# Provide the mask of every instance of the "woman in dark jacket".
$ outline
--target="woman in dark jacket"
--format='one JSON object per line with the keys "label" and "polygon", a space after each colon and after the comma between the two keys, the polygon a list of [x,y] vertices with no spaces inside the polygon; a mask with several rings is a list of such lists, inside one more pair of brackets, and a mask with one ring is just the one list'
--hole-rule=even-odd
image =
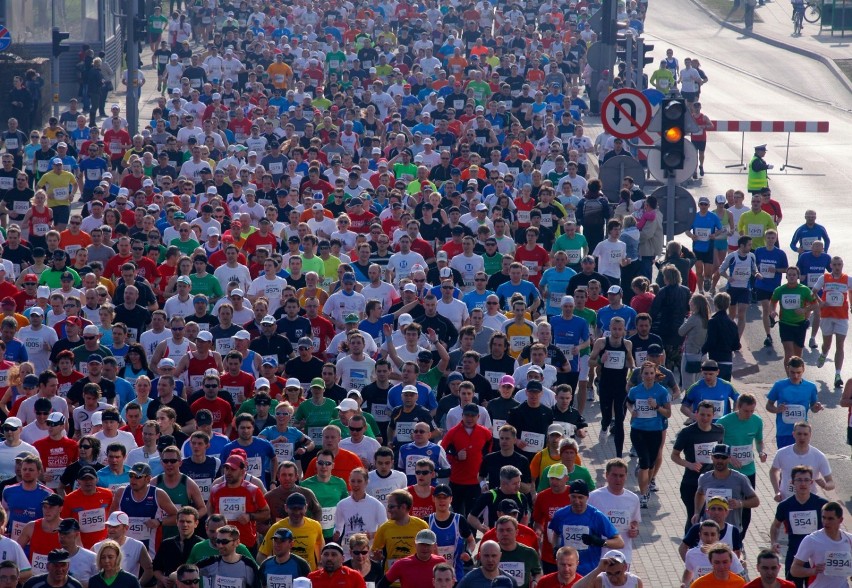
{"label": "woman in dark jacket", "polygon": [[707,336],[701,352],[706,353],[709,359],[714,360],[719,364],[719,378],[730,381],[732,374],[733,353],[742,349],[737,324],[729,317],[728,312],[731,301],[728,293],[723,292],[716,295],[713,300],[716,311],[709,320],[707,326]]}
{"label": "woman in dark jacket", "polygon": [[673,264],[665,265],[661,270],[665,284],[653,300],[650,313],[652,318],[652,331],[662,338],[666,356],[666,367],[673,371],[679,368],[681,360],[681,347],[683,339],[677,330],[689,313],[689,302],[691,294],[688,288],[682,285],[681,273]]}
{"label": "woman in dark jacket", "polygon": [[610,203],[600,190],[602,186],[600,180],[594,179],[588,182],[587,191],[584,198],[578,203],[575,215],[578,224],[582,226],[583,234],[586,238],[590,252],[595,250],[596,245],[605,238],[605,229],[607,222],[611,217]]}
{"label": "woman in dark jacket", "polygon": [[85,82],[90,103],[89,113],[91,126],[96,126],[98,109],[101,102],[101,95],[104,90],[104,85],[105,81],[101,67],[101,62],[100,58],[95,58],[92,62],[91,66],[85,73]]}
{"label": "woman in dark jacket", "polygon": [[[89,588],[141,588],[137,577],[121,569],[121,561],[122,557],[119,544],[112,540],[108,539],[100,543],[97,552],[97,566],[100,571],[97,575],[91,577],[88,582]],[[129,524],[129,519],[125,513],[119,512],[116,517],[118,523]]]}

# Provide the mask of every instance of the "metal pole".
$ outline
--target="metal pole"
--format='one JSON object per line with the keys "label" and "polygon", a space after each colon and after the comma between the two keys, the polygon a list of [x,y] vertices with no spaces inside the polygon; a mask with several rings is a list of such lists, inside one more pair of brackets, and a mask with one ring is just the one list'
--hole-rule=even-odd
{"label": "metal pole", "polygon": [[137,41],[135,33],[135,21],[138,9],[138,3],[134,0],[127,3],[127,13],[125,23],[127,31],[126,37],[127,41],[126,59],[127,71],[126,109],[129,135],[134,136],[138,131],[138,113],[139,97],[138,74],[139,54]]}
{"label": "metal pole", "polygon": [[60,93],[59,82],[60,71],[59,64],[59,58],[53,58],[51,62],[52,94],[53,112],[53,116],[59,118],[59,97]]}
{"label": "metal pole", "polygon": [[625,82],[625,87],[635,87],[633,83],[633,44],[634,40],[632,36],[628,35],[625,38],[625,57],[626,61],[625,74],[626,79]]}
{"label": "metal pole", "polygon": [[667,194],[666,217],[666,237],[668,243],[674,239],[675,232],[674,228],[675,222],[675,207],[676,181],[675,174],[670,171],[667,180]]}

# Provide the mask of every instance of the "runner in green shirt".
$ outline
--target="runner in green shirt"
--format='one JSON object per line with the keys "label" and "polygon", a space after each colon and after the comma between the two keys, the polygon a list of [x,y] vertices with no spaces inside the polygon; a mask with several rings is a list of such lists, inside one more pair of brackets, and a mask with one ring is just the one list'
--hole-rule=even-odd
{"label": "runner in green shirt", "polygon": [[327,541],[331,539],[334,533],[336,507],[340,501],[348,496],[347,484],[344,480],[331,474],[334,462],[333,454],[328,450],[321,450],[318,454],[316,460],[317,474],[302,481],[299,485],[313,491],[322,509],[322,519],[320,523],[323,530],[323,536]]}
{"label": "runner in green shirt", "polygon": [[552,249],[552,255],[559,251],[565,251],[568,256],[568,266],[578,272],[581,270],[580,263],[582,258],[589,253],[589,246],[585,236],[578,232],[577,233],[575,221],[567,220],[564,225],[564,233],[557,238],[554,243]]}
{"label": "runner in green shirt", "polygon": [[784,363],[792,356],[801,356],[804,347],[806,334],[809,324],[808,318],[812,312],[818,309],[818,300],[810,288],[799,282],[800,273],[798,268],[794,266],[786,270],[787,282],[776,288],[772,295],[770,303],[770,317],[774,319],[780,315],[776,311],[779,301],[781,304],[779,332],[784,349]]}
{"label": "runner in green shirt", "polygon": [[765,463],[767,455],[764,451],[763,440],[763,419],[758,415],[754,414],[756,403],[755,397],[749,393],[742,393],[737,401],[737,410],[724,416],[716,422],[725,429],[724,443],[731,447],[731,467],[743,474],[751,478],[753,483],[756,472],[755,463],[755,448],[761,461]]}
{"label": "runner in green shirt", "polygon": [[152,52],[155,52],[162,36],[162,32],[167,28],[168,19],[161,14],[161,6],[154,6],[154,13],[148,17],[148,28],[149,40]]}
{"label": "runner in green shirt", "polygon": [[206,272],[207,262],[206,258],[200,256],[194,259],[194,267],[196,271],[189,276],[191,283],[191,293],[194,295],[202,294],[206,295],[211,302],[214,302],[223,296],[221,284],[215,276]]}
{"label": "runner in green shirt", "polygon": [[337,404],[333,399],[324,398],[325,382],[320,378],[313,378],[310,388],[311,397],[297,406],[293,419],[297,427],[307,434],[318,445],[322,443],[322,429],[337,417]]}

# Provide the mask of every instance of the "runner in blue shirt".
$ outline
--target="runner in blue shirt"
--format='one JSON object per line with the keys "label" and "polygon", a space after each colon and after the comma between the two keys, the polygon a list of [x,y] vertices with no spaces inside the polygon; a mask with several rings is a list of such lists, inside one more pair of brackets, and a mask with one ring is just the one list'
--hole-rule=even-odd
{"label": "runner in blue shirt", "polygon": [[772,346],[771,329],[774,325],[770,318],[770,303],[772,294],[781,284],[781,279],[788,266],[788,259],[786,253],[776,246],[778,239],[777,230],[769,229],[764,234],[766,246],[757,249],[754,253],[761,279],[755,279],[754,290],[756,298],[761,305],[763,325],[766,336],[764,346]]}
{"label": "runner in blue shirt", "polygon": [[253,436],[254,428],[254,418],[247,414],[241,414],[236,417],[235,422],[238,436],[236,440],[225,445],[219,457],[221,462],[225,462],[233,449],[240,448],[247,453],[248,473],[263,480],[268,488],[275,471],[276,457],[274,449],[269,441]]}
{"label": "runner in blue shirt", "polygon": [[808,209],[805,213],[805,223],[797,228],[791,240],[790,248],[800,254],[810,251],[814,241],[819,240],[824,243],[824,249],[826,253],[830,245],[830,240],[827,231],[823,226],[816,223],[816,212]]}
{"label": "runner in blue shirt", "polygon": [[702,195],[699,199],[699,213],[695,217],[691,228],[685,235],[693,241],[693,248],[696,258],[695,268],[697,279],[698,290],[702,294],[710,288],[710,278],[716,270],[715,265],[715,254],[713,241],[717,235],[723,233],[723,227],[720,219],[715,213],[709,210],[710,199]]}
{"label": "runner in blue shirt", "polygon": [[808,421],[808,411],[819,412],[824,407],[817,399],[817,389],[814,383],[803,378],[805,367],[804,361],[799,357],[794,356],[789,359],[787,366],[787,378],[775,382],[767,397],[766,408],[768,412],[776,414],[776,441],[778,449],[794,444],[793,430],[795,423],[801,421]]}
{"label": "runner in blue shirt", "polygon": [[590,326],[587,320],[573,315],[575,304],[574,297],[565,295],[561,299],[561,315],[550,317],[549,321],[551,326],[553,343],[565,356],[569,360],[571,369],[565,376],[565,381],[576,391],[578,386],[580,369],[579,360],[581,350],[590,346]]}
{"label": "runner in blue shirt", "polygon": [[540,288],[543,295],[546,296],[546,314],[549,316],[559,315],[561,312],[561,302],[564,295],[566,294],[569,281],[577,272],[567,266],[568,262],[568,254],[564,251],[558,251],[553,256],[553,262],[554,266],[545,270],[540,281]]}
{"label": "runner in blue shirt", "polygon": [[713,360],[706,360],[701,365],[703,379],[698,381],[687,390],[681,405],[681,413],[690,418],[694,418],[694,414],[700,402],[706,400],[714,405],[713,423],[730,412],[732,407],[731,401],[736,402],[739,395],[729,381],[719,378],[719,367],[717,362]]}
{"label": "runner in blue shirt", "polygon": [[571,546],[578,550],[579,556],[578,574],[585,575],[595,568],[600,560],[603,548],[618,549],[624,546],[624,541],[608,517],[596,508],[588,505],[589,488],[584,480],[574,480],[570,486],[570,495],[571,505],[561,508],[555,512],[547,530],[550,543],[557,549],[563,546]]}
{"label": "runner in blue shirt", "polygon": [[597,317],[597,327],[602,336],[608,336],[609,332],[609,328],[612,318],[619,317],[625,321],[626,336],[632,336],[636,331],[636,326],[635,321],[638,314],[633,308],[622,304],[623,292],[621,286],[613,285],[608,288],[607,295],[610,304],[598,310]]}

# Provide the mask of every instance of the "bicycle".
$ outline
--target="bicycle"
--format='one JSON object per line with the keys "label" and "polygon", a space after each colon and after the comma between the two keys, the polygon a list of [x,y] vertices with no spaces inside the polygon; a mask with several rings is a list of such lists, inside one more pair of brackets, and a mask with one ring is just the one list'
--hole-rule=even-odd
{"label": "bicycle", "polygon": [[794,3],[793,8],[792,19],[794,26],[793,36],[796,37],[801,36],[803,25],[803,18],[805,14],[806,6],[800,3]]}
{"label": "bicycle", "polygon": [[811,24],[817,23],[821,17],[821,7],[818,0],[807,0],[805,3],[805,8],[803,16],[804,20]]}

